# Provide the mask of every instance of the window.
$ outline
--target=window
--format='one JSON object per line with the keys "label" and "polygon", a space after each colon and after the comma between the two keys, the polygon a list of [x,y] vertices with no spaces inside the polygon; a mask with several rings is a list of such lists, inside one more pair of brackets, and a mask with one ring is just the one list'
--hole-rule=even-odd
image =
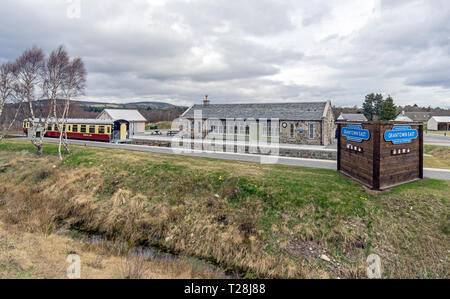
{"label": "window", "polygon": [[310,124],[309,127],[309,139],[314,139],[314,124]]}
{"label": "window", "polygon": [[62,132],[66,132],[66,125],[63,125],[63,127]]}
{"label": "window", "polygon": [[80,132],[82,133],[86,133],[86,125],[81,125],[80,128]]}
{"label": "window", "polygon": [[47,131],[52,131],[52,127],[53,127],[50,123],[47,128]]}
{"label": "window", "polygon": [[294,138],[294,132],[295,132],[294,128],[294,124],[290,124],[290,137],[293,138]]}
{"label": "window", "polygon": [[104,134],[105,132],[105,126],[99,126],[98,129],[98,133],[100,134]]}
{"label": "window", "polygon": [[110,134],[111,132],[111,127],[109,126],[107,126],[107,134]]}
{"label": "window", "polygon": [[271,125],[270,123],[267,128],[267,137],[269,137],[272,135],[271,132],[272,134],[271,130],[272,132],[271,128],[272,130]]}
{"label": "window", "polygon": [[72,128],[72,132],[77,133],[78,131],[78,125],[73,125]]}
{"label": "window", "polygon": [[248,125],[245,127],[245,135],[249,136],[250,134],[250,129]]}
{"label": "window", "polygon": [[95,126],[91,125],[90,127],[89,125],[89,133],[94,134],[95,132]]}

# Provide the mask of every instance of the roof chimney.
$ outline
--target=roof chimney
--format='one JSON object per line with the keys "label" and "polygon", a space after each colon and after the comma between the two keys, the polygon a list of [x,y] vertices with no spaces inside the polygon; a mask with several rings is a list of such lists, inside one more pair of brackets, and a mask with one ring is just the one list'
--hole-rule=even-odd
{"label": "roof chimney", "polygon": [[206,95],[205,98],[204,102],[203,100],[203,105],[209,105],[210,104],[210,100],[208,99],[208,95]]}

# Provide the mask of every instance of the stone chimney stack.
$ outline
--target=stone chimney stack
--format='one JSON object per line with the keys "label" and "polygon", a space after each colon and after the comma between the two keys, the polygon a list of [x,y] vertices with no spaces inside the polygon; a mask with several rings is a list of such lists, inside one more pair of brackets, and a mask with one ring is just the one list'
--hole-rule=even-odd
{"label": "stone chimney stack", "polygon": [[210,104],[210,100],[208,99],[208,95],[206,95],[204,101],[203,100],[203,105],[209,105]]}

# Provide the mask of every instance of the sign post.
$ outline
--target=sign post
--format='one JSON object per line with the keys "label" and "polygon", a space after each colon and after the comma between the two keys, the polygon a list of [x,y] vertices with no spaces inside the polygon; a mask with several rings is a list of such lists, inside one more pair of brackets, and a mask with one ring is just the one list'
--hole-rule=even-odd
{"label": "sign post", "polygon": [[376,190],[383,190],[401,184],[417,180],[423,178],[423,124],[418,122],[403,123],[399,122],[359,122],[337,122],[338,132],[338,153],[337,170],[351,177],[370,188]]}

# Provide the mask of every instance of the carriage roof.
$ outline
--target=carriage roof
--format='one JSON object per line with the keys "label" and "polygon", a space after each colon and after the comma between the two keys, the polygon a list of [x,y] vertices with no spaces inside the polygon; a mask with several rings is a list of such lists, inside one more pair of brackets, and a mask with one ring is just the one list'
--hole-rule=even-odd
{"label": "carriage roof", "polygon": [[[85,124],[104,125],[110,125],[114,124],[114,120],[98,119],[67,119],[65,123],[68,124]],[[40,119],[35,117],[34,122],[40,122],[44,123],[45,119],[44,118]],[[52,124],[57,122],[54,118],[50,118],[48,122],[48,123]],[[31,121],[31,118],[27,119],[23,121],[27,122]]]}

